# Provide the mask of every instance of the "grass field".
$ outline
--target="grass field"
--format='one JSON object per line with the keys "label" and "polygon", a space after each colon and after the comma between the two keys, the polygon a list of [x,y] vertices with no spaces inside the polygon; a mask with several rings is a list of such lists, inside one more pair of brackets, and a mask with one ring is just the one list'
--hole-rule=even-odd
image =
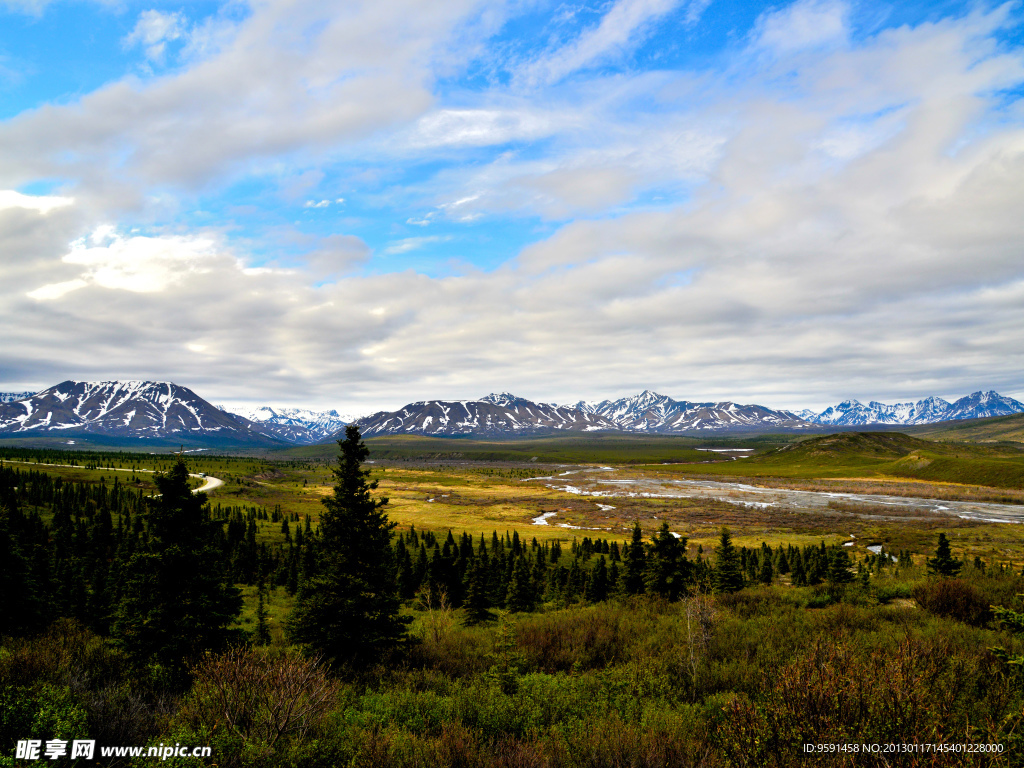
{"label": "grass field", "polygon": [[[564,455],[584,455],[587,443],[600,445],[598,464],[618,462],[618,477],[686,475],[721,479],[742,478],[767,485],[830,492],[845,491],[1024,503],[1024,458],[1017,451],[999,447],[931,442],[895,433],[842,433],[791,443],[747,459],[711,462],[682,438],[621,440],[556,438],[509,444],[437,439],[381,439],[392,450],[418,450],[452,444],[478,456],[511,444],[529,460],[468,461],[465,457],[376,459],[370,467],[379,483],[378,493],[389,497],[388,514],[401,527],[476,535],[517,531],[521,537],[567,542],[586,536],[625,540],[635,520],[649,537],[666,520],[673,530],[690,537],[692,549],[713,547],[722,525],[730,526],[739,545],[836,543],[856,538],[850,553],[864,555],[867,544],[882,543],[889,548],[927,552],[938,530],[945,530],[965,553],[1013,563],[1024,559],[1020,526],[908,515],[900,520],[878,518],[853,505],[797,514],[785,508],[759,509],[711,499],[617,498],[612,502],[547,487],[541,478],[564,471],[564,467],[530,460],[548,446]],[[261,458],[200,455],[187,456],[191,470],[224,479],[225,485],[208,494],[212,506],[279,510],[318,522],[324,498],[332,489],[331,456]],[[77,453],[50,455],[54,463],[78,463],[78,467],[44,467],[20,455],[21,464],[73,480],[92,482],[134,481],[149,492],[154,488],[152,473],[111,471],[119,469],[168,469],[172,458],[162,455]],[[697,455],[701,463],[631,464],[640,457],[663,454],[672,447]],[[259,520],[257,537],[268,544],[284,541],[279,524]],[[556,513],[547,526],[532,521],[546,513]]]}
{"label": "grass field", "polygon": [[961,422],[946,422],[935,425],[921,425],[910,430],[912,434],[934,440],[953,441],[968,441],[985,443],[1000,442],[1009,442],[1024,443],[1024,413],[1009,416],[980,419],[965,420]]}
{"label": "grass field", "polygon": [[[710,460],[709,453],[696,449],[707,447],[748,448],[763,450],[792,442],[796,437],[775,435],[752,438],[730,438],[714,439],[677,436],[596,433],[584,435],[559,435],[542,438],[491,440],[413,436],[379,437],[366,439],[372,460],[409,461],[461,461],[632,464],[671,462],[702,462]],[[331,444],[308,446],[276,452],[274,456],[308,459],[332,458],[337,452],[337,445]]]}
{"label": "grass field", "polygon": [[659,471],[716,476],[798,479],[854,478],[879,480],[906,479],[951,484],[1009,489],[1024,489],[1024,453],[1016,446],[1004,447],[929,441],[897,433],[844,433],[812,438],[741,460],[700,466],[679,464]]}

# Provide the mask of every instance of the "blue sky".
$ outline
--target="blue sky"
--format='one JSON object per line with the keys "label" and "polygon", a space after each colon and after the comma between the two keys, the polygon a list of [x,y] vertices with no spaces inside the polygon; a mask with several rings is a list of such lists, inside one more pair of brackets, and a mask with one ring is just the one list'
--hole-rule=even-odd
{"label": "blue sky", "polygon": [[673,0],[587,2],[366,2],[155,3],[25,0],[0,4],[0,331],[0,390],[33,389],[68,379],[171,379],[219,402],[337,407],[355,413],[429,397],[468,398],[503,389],[544,402],[613,397],[648,388],[682,399],[724,399],[817,409],[849,397],[895,401],[989,389],[1024,396],[1024,260],[1020,255],[1024,185],[1022,8],[1016,3]]}

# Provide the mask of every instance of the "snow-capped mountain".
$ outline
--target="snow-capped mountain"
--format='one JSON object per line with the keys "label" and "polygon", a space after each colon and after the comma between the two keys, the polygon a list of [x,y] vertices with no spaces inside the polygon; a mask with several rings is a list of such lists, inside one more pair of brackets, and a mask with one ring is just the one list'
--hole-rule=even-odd
{"label": "snow-capped mountain", "polygon": [[93,434],[106,437],[180,440],[190,442],[198,440],[223,444],[282,443],[281,439],[263,427],[238,416],[223,412],[188,389],[169,382],[123,381],[88,382],[66,381],[21,400],[0,405],[0,435],[8,436]]}
{"label": "snow-capped mountain", "polygon": [[12,402],[29,398],[36,393],[32,392],[0,392],[0,404]]}
{"label": "snow-capped mountain", "polygon": [[224,410],[254,422],[294,429],[295,441],[314,443],[325,440],[341,430],[349,423],[355,420],[352,416],[339,414],[336,410],[321,411],[299,408],[262,406],[254,408],[227,408],[219,406]]}
{"label": "snow-capped mountain", "polygon": [[617,429],[616,425],[603,417],[572,408],[536,403],[505,393],[489,395],[479,400],[459,401],[423,401],[409,404],[396,412],[380,412],[357,420],[363,435],[369,437],[393,434],[420,434],[440,436],[469,435],[493,436],[500,435],[519,435],[552,430],[567,431],[596,431]]}
{"label": "snow-capped mountain", "polygon": [[730,431],[798,430],[876,425],[907,425],[998,416],[1024,412],[1022,403],[991,391],[973,393],[952,403],[937,397],[891,405],[873,401],[865,405],[851,398],[822,412],[774,410],[760,405],[676,400],[649,390],[620,399],[562,405],[538,403],[507,393],[493,393],[477,400],[456,401],[434,400],[411,403],[400,410],[353,419],[336,411],[263,407],[231,411],[212,405],[187,388],[165,382],[127,381],[85,382],[67,381],[36,393],[6,393],[0,400],[0,437],[95,435],[110,438],[144,438],[193,444],[201,441],[211,445],[274,445],[319,443],[338,438],[348,423],[359,423],[364,436],[419,434],[441,436],[512,436],[559,432],[620,432],[670,434]]}
{"label": "snow-capped mountain", "polygon": [[[830,407],[817,416],[811,419],[815,423],[831,425],[855,425],[903,423],[896,415],[895,410],[898,406],[889,406],[873,401],[869,405],[865,405],[856,400],[851,399],[842,402],[836,406]],[[902,408],[913,404],[898,404]]]}
{"label": "snow-capped mountain", "polygon": [[740,405],[729,401],[700,403],[676,400],[645,389],[637,395],[594,403],[581,401],[571,406],[606,418],[620,429],[628,431],[665,433],[759,427],[804,428],[808,426],[803,418],[789,411],[772,410],[760,405]]}
{"label": "snow-capped mountain", "polygon": [[1024,404],[1011,398],[1002,396],[993,391],[984,392],[978,391],[955,401],[945,412],[941,420],[945,421],[1003,416],[1024,412]]}
{"label": "snow-capped mountain", "polygon": [[678,401],[647,390],[635,396],[596,403],[581,402],[562,406],[536,403],[507,393],[489,395],[474,401],[426,401],[409,404],[399,411],[378,413],[357,421],[366,436],[406,433],[437,435],[510,435],[546,431],[619,431],[669,433],[761,427],[805,428],[809,425],[788,411],[775,411],[756,405],[739,405],[730,402],[714,403],[694,403]]}
{"label": "snow-capped mountain", "polygon": [[951,403],[934,395],[914,403],[909,402],[889,405],[873,401],[866,406],[856,400],[846,400],[807,420],[823,425],[850,426],[877,424],[899,424],[904,425],[927,424],[945,421],[992,417],[1024,412],[1024,404],[993,391],[983,392],[979,391]]}

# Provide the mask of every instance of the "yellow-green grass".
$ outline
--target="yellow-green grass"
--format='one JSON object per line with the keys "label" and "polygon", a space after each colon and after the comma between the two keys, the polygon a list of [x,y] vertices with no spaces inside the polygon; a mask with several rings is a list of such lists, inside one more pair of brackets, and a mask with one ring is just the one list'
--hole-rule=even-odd
{"label": "yellow-green grass", "polygon": [[[710,557],[722,525],[728,525],[740,546],[834,543],[856,536],[851,553],[862,558],[865,544],[883,543],[889,550],[909,549],[918,553],[931,553],[938,530],[945,531],[963,556],[1018,563],[1024,560],[1024,526],[991,524],[947,518],[887,520],[866,518],[850,510],[794,513],[778,509],[760,509],[707,499],[589,498],[546,487],[543,481],[523,480],[516,467],[446,466],[370,466],[380,484],[377,493],[391,498],[386,510],[403,531],[411,524],[422,531],[482,534],[519,532],[520,538],[567,542],[585,537],[626,541],[635,519],[640,521],[646,539],[666,520],[672,530],[690,537],[692,555],[699,543]],[[311,517],[315,526],[323,509],[321,499],[333,492],[333,476],[327,463],[311,461],[267,462],[253,458],[189,457],[190,469],[223,478],[228,484],[209,493],[212,505],[262,507]],[[869,462],[915,464],[961,457],[969,461],[1015,461],[988,449],[971,450],[948,445],[932,458],[913,444],[900,456],[901,442],[889,457],[884,447],[852,455],[827,458],[846,469],[829,481],[805,466],[789,475],[788,481],[797,484],[820,483],[829,491],[837,483],[876,483],[879,488],[901,492],[919,488],[921,494],[932,495],[938,484],[904,477],[893,490],[886,483],[886,474],[869,475]],[[132,473],[64,467],[45,469],[68,479],[112,483],[115,475],[123,484]],[[735,474],[738,467],[759,461],[766,466],[786,469],[787,456],[780,460],[756,459],[695,467],[699,474],[710,475],[718,466]],[[257,540],[271,545],[285,542],[280,523],[257,521]],[[690,469],[687,465],[632,467],[627,475],[669,475]],[[545,512],[556,512],[549,525],[533,525],[532,520]],[[151,473],[136,473],[136,477],[153,489]],[[585,530],[562,528],[559,522],[583,526]],[[600,510],[598,501],[616,506],[614,510]],[[298,524],[289,524],[293,535]]]}
{"label": "yellow-green grass", "polygon": [[[95,484],[105,481],[108,487],[112,487],[116,478],[119,484],[133,489],[141,488],[147,493],[155,491],[154,473],[148,472],[137,472],[114,470],[106,468],[88,469],[80,467],[56,466],[26,462],[4,460],[3,464],[7,464],[22,471],[35,471],[48,475],[61,478],[64,482],[71,482]],[[196,486],[200,485],[202,481],[193,479]]]}
{"label": "yellow-green grass", "polygon": [[934,425],[921,426],[914,429],[913,433],[933,440],[952,441],[974,441],[983,443],[1004,441],[1024,444],[1024,413],[1015,415],[941,423]]}
{"label": "yellow-green grass", "polygon": [[[271,645],[276,646],[284,646],[289,645],[285,636],[284,623],[294,604],[294,597],[288,595],[283,586],[276,586],[272,589],[266,590],[264,602],[267,613],[268,626],[271,637]],[[243,606],[242,611],[233,627],[242,629],[250,633],[255,633],[257,625],[256,613],[258,605],[257,587],[253,585],[237,585],[243,597]]]}
{"label": "yellow-green grass", "polygon": [[896,433],[844,433],[807,440],[746,459],[707,465],[650,466],[644,469],[661,473],[763,478],[769,477],[806,479],[851,478],[884,480],[905,479],[995,488],[1024,489],[1024,454],[1013,449],[958,444],[954,445],[923,440]]}
{"label": "yellow-green grass", "polygon": [[[859,554],[866,543],[882,543],[892,550],[907,548],[921,553],[931,550],[937,530],[945,530],[970,547],[970,555],[1017,561],[1024,558],[1024,544],[1018,526],[987,524],[950,518],[889,522],[835,509],[820,513],[752,508],[714,500],[630,498],[593,499],[546,487],[542,482],[484,475],[472,468],[400,468],[375,469],[372,476],[379,481],[378,495],[388,496],[387,514],[403,530],[412,525],[422,531],[486,534],[518,531],[519,537],[566,541],[587,536],[621,541],[627,539],[634,520],[639,520],[646,538],[654,534],[663,521],[709,551],[716,544],[721,525],[728,525],[740,545],[816,544],[823,540],[828,544],[847,540],[854,533],[857,543],[852,551]],[[280,506],[283,512],[309,513],[316,525],[323,508],[319,500],[333,492],[328,471],[322,467],[298,467],[281,470],[239,488],[236,496],[229,486],[213,493],[211,500],[226,504]],[[278,522],[259,524],[259,538],[270,543],[283,540]],[[532,520],[545,512],[556,512],[549,525],[533,525]],[[679,467],[630,470],[630,474],[677,471]],[[616,506],[614,511],[600,510],[598,500]],[[563,528],[560,523],[584,526],[583,530]]]}
{"label": "yellow-green grass", "polygon": [[[762,446],[764,442],[732,438],[718,440],[670,435],[633,435],[594,433],[519,439],[442,438],[410,435],[368,438],[365,442],[373,460],[403,460],[568,463],[624,464],[689,461],[698,462],[709,460],[709,454],[695,449],[710,444],[741,448]],[[329,459],[337,455],[337,445],[329,444],[288,449],[273,455],[310,459]],[[785,438],[771,440],[772,445],[787,442]]]}

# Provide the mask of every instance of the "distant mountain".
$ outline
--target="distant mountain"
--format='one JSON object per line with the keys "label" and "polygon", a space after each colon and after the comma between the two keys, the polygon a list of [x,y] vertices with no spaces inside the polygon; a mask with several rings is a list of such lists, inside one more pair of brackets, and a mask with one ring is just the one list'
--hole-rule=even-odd
{"label": "distant mountain", "polygon": [[340,414],[335,410],[323,411],[315,411],[307,409],[282,407],[276,408],[265,406],[247,409],[241,408],[229,409],[219,406],[224,410],[255,422],[292,430],[293,441],[300,442],[316,443],[327,439],[344,428],[349,423],[354,421],[354,417]]}
{"label": "distant mountain", "polygon": [[866,406],[856,400],[847,400],[807,419],[817,424],[837,426],[855,426],[875,424],[898,424],[903,425],[926,424],[948,421],[1009,415],[1024,412],[1024,404],[992,391],[984,392],[979,391],[951,403],[939,397],[930,397],[914,403],[900,403],[889,405],[873,401]]}
{"label": "distant mountain", "polygon": [[0,437],[91,435],[109,440],[136,438],[216,446],[297,445],[318,443],[340,438],[347,423],[356,422],[365,437],[401,434],[445,436],[507,437],[566,432],[621,432],[659,434],[681,434],[823,429],[875,425],[917,425],[1024,413],[1024,404],[994,392],[976,392],[952,403],[937,397],[891,405],[873,401],[865,405],[851,398],[822,412],[775,410],[760,405],[676,400],[649,390],[618,399],[560,405],[534,402],[510,393],[491,393],[477,400],[456,401],[436,400],[412,402],[398,411],[383,411],[356,420],[335,411],[262,407],[230,411],[213,405],[186,388],[167,382],[127,381],[86,382],[66,381],[37,393],[7,393],[0,396]]}
{"label": "distant mountain", "polygon": [[637,395],[613,401],[608,400],[596,403],[581,402],[561,406],[537,403],[506,393],[489,395],[474,401],[425,401],[409,404],[399,411],[378,413],[357,421],[366,436],[409,433],[432,435],[516,435],[550,431],[618,431],[668,433],[769,427],[776,428],[805,428],[809,425],[788,411],[775,411],[756,405],[739,405],[730,402],[712,403],[681,402],[647,390]]}
{"label": "distant mountain", "polygon": [[945,412],[940,420],[947,421],[1002,416],[1024,412],[1024,404],[1011,398],[1002,396],[993,391],[984,392],[978,391],[955,401]]}
{"label": "distant mountain", "polygon": [[127,381],[86,382],[66,381],[18,401],[0,404],[0,437],[93,435],[108,438],[128,438],[222,445],[281,444],[284,440],[261,425],[217,408],[187,388],[165,382]]}
{"label": "distant mountain", "polygon": [[700,402],[678,401],[646,389],[637,395],[615,400],[607,400],[596,403],[578,402],[573,407],[607,418],[621,430],[641,432],[670,433],[745,428],[772,427],[802,429],[808,426],[804,419],[789,411],[779,411],[756,405],[741,405],[731,402]]}
{"label": "distant mountain", "polygon": [[616,425],[603,417],[573,408],[536,403],[504,393],[489,395],[479,400],[461,401],[423,401],[409,404],[398,411],[377,413],[357,420],[363,435],[367,437],[398,434],[419,434],[439,436],[508,436],[553,431],[586,431],[617,430]]}
{"label": "distant mountain", "polygon": [[14,392],[0,392],[0,404],[12,402],[29,398],[36,393],[32,392],[22,392],[18,393]]}

